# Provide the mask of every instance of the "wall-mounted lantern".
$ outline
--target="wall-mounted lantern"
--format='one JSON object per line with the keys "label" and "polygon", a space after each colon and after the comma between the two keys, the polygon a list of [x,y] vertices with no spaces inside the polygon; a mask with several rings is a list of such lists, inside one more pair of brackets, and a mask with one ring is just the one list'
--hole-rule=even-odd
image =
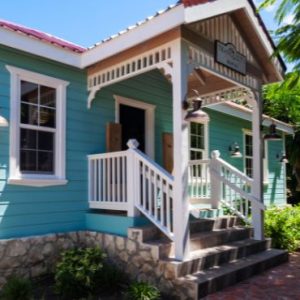
{"label": "wall-mounted lantern", "polygon": [[229,147],[230,157],[233,158],[241,158],[242,156],[241,151],[240,153],[240,148],[238,144],[239,143],[234,142],[236,143],[234,143],[230,146]]}
{"label": "wall-mounted lantern", "polygon": [[289,163],[289,161],[285,153],[283,151],[281,154],[277,154],[276,157],[279,162],[285,164]]}
{"label": "wall-mounted lantern", "polygon": [[264,136],[264,140],[273,141],[278,141],[282,139],[282,138],[276,131],[276,125],[273,123],[272,123],[269,128],[269,133]]}

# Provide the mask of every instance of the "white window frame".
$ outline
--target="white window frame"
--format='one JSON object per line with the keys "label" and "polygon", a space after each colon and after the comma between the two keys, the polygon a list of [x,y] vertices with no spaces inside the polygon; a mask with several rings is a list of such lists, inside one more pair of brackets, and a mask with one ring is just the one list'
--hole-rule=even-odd
{"label": "white window frame", "polygon": [[[263,167],[263,184],[267,185],[269,182],[269,177],[268,158],[268,143],[265,139],[264,144],[264,148]],[[246,158],[249,158],[249,156],[246,156],[246,135],[248,135],[252,136],[252,143],[253,141],[253,136],[252,131],[247,129],[243,129],[243,158],[244,172],[246,175]],[[253,155],[252,158],[252,171],[253,169]]]}
{"label": "white window frame", "polygon": [[114,95],[115,101],[115,122],[118,123],[120,122],[120,106],[121,104],[141,109],[145,111],[145,152],[150,158],[155,159],[155,111],[156,107],[155,105],[132,99],[117,95]]}
{"label": "white window frame", "polygon": [[203,154],[203,158],[201,159],[208,159],[209,155],[208,156],[209,150],[209,138],[208,134],[209,132],[208,127],[208,123],[194,122],[189,122],[189,156],[189,160],[191,160],[191,151],[195,151],[195,149],[192,149],[191,146],[191,123],[195,123],[202,124],[204,127],[204,149],[202,150]]}
{"label": "white window frame", "polygon": [[[11,76],[10,95],[10,148],[9,171],[8,184],[42,187],[58,185],[63,185],[68,182],[65,177],[66,127],[66,89],[69,83],[69,82],[30,71],[7,65],[6,67]],[[30,82],[50,87],[56,89],[56,123],[54,153],[54,174],[28,174],[20,172],[20,104],[21,80]]]}

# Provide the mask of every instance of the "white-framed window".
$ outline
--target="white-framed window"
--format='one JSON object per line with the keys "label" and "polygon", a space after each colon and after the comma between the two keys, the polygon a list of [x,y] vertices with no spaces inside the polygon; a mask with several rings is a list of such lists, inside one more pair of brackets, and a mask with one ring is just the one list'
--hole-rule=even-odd
{"label": "white-framed window", "polygon": [[[244,171],[246,175],[252,178],[253,176],[253,139],[252,132],[248,130],[244,130]],[[263,161],[263,173],[264,183],[267,184],[268,182],[268,174],[269,176],[268,167],[268,145],[267,141],[264,142]]]}
{"label": "white-framed window", "polygon": [[[190,122],[189,125],[189,159],[192,161],[206,159],[208,158],[208,124],[204,124],[196,122]],[[193,166],[192,171],[192,176],[193,176],[197,177],[202,176],[202,171],[201,166]]]}
{"label": "white-framed window", "polygon": [[30,71],[10,66],[6,66],[11,75],[10,112],[10,157],[9,176],[8,183],[15,184],[41,187],[46,186],[66,184],[65,171],[65,145],[66,111],[66,88],[69,83],[65,81]]}

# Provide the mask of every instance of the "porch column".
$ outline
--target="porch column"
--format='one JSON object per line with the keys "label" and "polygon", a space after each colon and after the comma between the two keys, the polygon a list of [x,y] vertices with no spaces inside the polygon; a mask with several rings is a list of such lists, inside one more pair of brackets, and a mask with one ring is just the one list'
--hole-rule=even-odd
{"label": "porch column", "polygon": [[173,121],[174,151],[173,155],[174,159],[174,189],[173,193],[174,209],[174,231],[175,253],[176,259],[183,260],[188,256],[189,250],[189,210],[188,187],[188,172],[189,150],[188,124],[184,119],[186,113],[182,108],[182,104],[187,95],[188,87],[188,71],[189,67],[188,62],[188,50],[184,43],[180,39],[178,41],[172,50],[173,60],[173,76],[172,80],[173,88]]}
{"label": "porch column", "polygon": [[[262,128],[262,98],[260,93],[253,92],[254,99],[253,104],[252,126],[253,138],[253,179],[252,192],[253,196],[263,203],[264,202],[263,187],[263,144],[261,126]],[[254,229],[254,238],[257,240],[264,240],[264,212],[258,207],[253,202],[252,209],[252,221]]]}

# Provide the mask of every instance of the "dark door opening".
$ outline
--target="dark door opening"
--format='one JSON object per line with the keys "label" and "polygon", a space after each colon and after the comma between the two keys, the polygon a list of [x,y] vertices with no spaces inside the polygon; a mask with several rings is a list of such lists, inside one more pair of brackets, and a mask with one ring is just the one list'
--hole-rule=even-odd
{"label": "dark door opening", "polygon": [[122,126],[122,150],[128,150],[127,143],[129,139],[136,139],[139,143],[139,150],[145,153],[145,110],[125,105],[120,104],[119,109],[119,121]]}

